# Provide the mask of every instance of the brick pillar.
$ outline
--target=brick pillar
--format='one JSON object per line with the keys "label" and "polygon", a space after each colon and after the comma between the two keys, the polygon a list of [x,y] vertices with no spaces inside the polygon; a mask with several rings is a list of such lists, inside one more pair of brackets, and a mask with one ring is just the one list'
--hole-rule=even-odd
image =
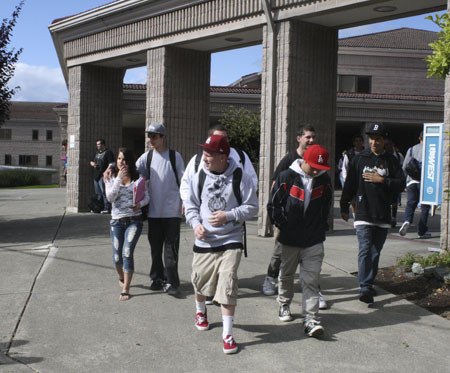
{"label": "brick pillar", "polygon": [[122,98],[124,69],[119,69],[90,66],[77,66],[69,69],[69,89],[68,122],[67,134],[68,140],[67,206],[69,211],[76,212],[88,211],[87,205],[94,192],[92,168],[89,163],[96,150],[96,138],[104,138],[107,146],[116,154],[122,140],[122,110],[123,102]]}
{"label": "brick pillar", "polygon": [[210,53],[172,47],[162,47],[147,51],[147,67],[148,71],[147,92],[146,126],[152,122],[161,122],[166,125],[168,132],[168,145],[181,153],[186,162],[199,150],[198,144],[206,139],[206,133],[209,126],[209,107]]}
{"label": "brick pillar", "polygon": [[450,76],[447,76],[445,80],[445,93],[444,100],[445,104],[444,113],[444,135],[443,158],[443,172],[442,179],[443,185],[442,187],[443,191],[441,211],[441,228],[440,249],[449,250],[449,241],[450,237],[449,224],[450,202],[450,195],[448,191],[450,191],[450,144],[449,140],[450,126]]}
{"label": "brick pillar", "polygon": [[[299,125],[312,124],[317,130],[317,142],[326,147],[330,153],[330,161],[333,167],[329,174],[334,176],[335,131],[336,123],[336,84],[338,35],[336,30],[321,26],[295,21],[284,21],[277,24],[276,61],[276,74],[275,78],[276,90],[275,116],[274,121],[270,121],[270,116],[265,115],[267,102],[266,97],[270,89],[267,85],[264,76],[267,72],[267,62],[272,54],[270,39],[264,31],[263,49],[262,110],[261,118],[262,134],[270,130],[274,131],[272,144],[265,144],[265,136],[261,135],[261,149],[273,148],[272,152],[274,159],[273,166],[276,166],[281,159],[288,151],[297,147],[296,136],[296,129]],[[260,175],[264,175],[260,180],[259,188],[260,194],[260,211],[258,225],[258,235],[266,235],[268,222],[265,207],[267,203],[270,184],[270,177],[273,170],[260,170]]]}

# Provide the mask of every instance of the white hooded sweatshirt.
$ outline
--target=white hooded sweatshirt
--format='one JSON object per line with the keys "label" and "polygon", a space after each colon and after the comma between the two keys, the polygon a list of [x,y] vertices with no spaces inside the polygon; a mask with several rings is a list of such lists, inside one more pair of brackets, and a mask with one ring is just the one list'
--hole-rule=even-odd
{"label": "white hooded sweatshirt", "polygon": [[[215,174],[208,171],[204,165],[202,169],[206,175],[200,199],[198,185],[200,172],[196,173],[190,182],[188,195],[185,201],[185,214],[187,223],[194,229],[198,224],[202,224],[208,233],[203,240],[196,239],[194,244],[198,247],[208,249],[213,249],[231,243],[242,243],[242,223],[257,215],[258,209],[258,201],[251,177],[247,173],[243,173],[240,188],[242,202],[240,206],[233,191],[232,179],[234,170],[238,167],[234,159],[228,158],[229,166],[222,174]],[[209,224],[208,219],[214,211],[225,211],[227,215],[227,223],[219,227],[214,227]]]}

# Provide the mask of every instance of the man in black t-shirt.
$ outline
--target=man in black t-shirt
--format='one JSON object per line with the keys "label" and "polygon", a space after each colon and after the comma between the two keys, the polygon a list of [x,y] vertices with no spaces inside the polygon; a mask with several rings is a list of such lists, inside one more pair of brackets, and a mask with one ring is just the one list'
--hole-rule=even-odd
{"label": "man in black t-shirt", "polygon": [[[290,167],[295,160],[303,157],[303,154],[309,146],[315,144],[316,132],[313,126],[309,125],[305,125],[298,128],[296,137],[298,144],[297,148],[284,156],[277,166],[272,177],[272,185],[280,173]],[[262,286],[263,295],[274,295],[276,292],[276,281],[279,275],[281,259],[281,245],[276,239],[274,249],[268,268],[267,273]],[[327,305],[322,293],[320,291],[319,296],[319,309],[326,309]]]}
{"label": "man in black t-shirt", "polygon": [[97,151],[94,156],[92,160],[90,161],[90,165],[93,169],[94,183],[94,187],[97,198],[103,205],[103,209],[100,213],[105,214],[110,213],[111,209],[111,204],[107,201],[105,192],[105,188],[103,179],[103,175],[104,171],[108,168],[109,164],[115,161],[113,152],[106,147],[105,139],[97,139],[96,141]]}

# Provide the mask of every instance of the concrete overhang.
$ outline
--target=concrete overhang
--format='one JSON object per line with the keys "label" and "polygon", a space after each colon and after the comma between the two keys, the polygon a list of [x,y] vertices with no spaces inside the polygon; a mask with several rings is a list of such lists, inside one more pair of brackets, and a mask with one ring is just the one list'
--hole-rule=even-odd
{"label": "concrete overhang", "polygon": [[[68,67],[83,64],[93,64],[103,66],[129,68],[146,65],[146,50],[166,45],[172,45],[197,50],[214,52],[262,43],[262,28],[267,22],[261,6],[261,12],[250,17],[235,18],[219,24],[209,24],[205,27],[185,31],[181,33],[154,38],[107,50],[97,51],[81,56],[68,59],[64,56],[64,43],[145,19],[209,2],[204,0],[191,1],[175,0],[119,0],[76,15],[56,20],[49,27],[66,80]],[[287,6],[271,9],[275,22],[290,19],[295,19],[338,29],[416,15],[446,9],[447,0],[324,0],[299,0],[286,2]]]}

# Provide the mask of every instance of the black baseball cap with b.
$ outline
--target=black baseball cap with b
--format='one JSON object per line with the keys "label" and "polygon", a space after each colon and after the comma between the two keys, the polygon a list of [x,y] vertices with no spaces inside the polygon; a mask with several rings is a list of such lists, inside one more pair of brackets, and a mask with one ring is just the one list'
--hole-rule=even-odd
{"label": "black baseball cap with b", "polygon": [[370,123],[366,132],[367,135],[381,135],[384,139],[387,135],[386,129],[383,123]]}

